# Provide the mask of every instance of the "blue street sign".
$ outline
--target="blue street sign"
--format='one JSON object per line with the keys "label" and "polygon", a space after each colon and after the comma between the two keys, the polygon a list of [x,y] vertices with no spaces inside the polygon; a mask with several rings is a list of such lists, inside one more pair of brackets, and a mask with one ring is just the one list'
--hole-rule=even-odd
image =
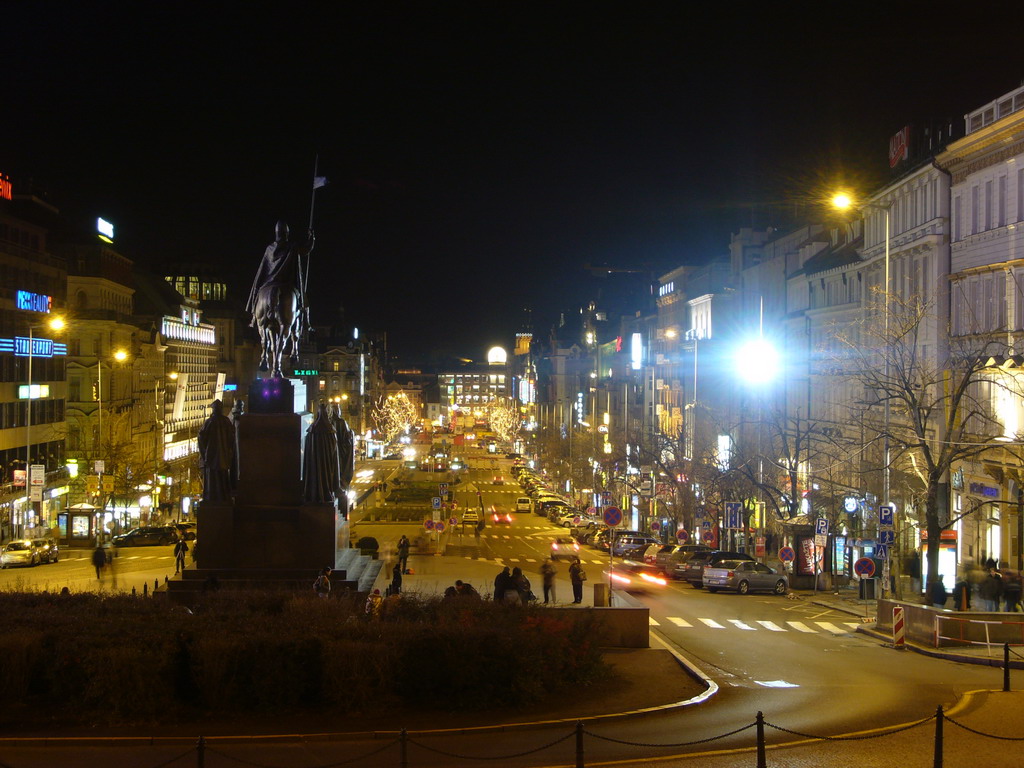
{"label": "blue street sign", "polygon": [[879,544],[885,545],[894,543],[895,537],[895,532],[891,529],[881,529],[879,532]]}
{"label": "blue street sign", "polygon": [[817,518],[815,525],[815,534],[817,535],[828,536],[828,520],[824,518]]}
{"label": "blue street sign", "polygon": [[711,529],[712,525],[711,521],[706,519],[704,519],[701,523],[701,525],[702,529],[706,529],[707,530]]}
{"label": "blue street sign", "polygon": [[436,510],[441,508],[441,501],[442,501],[440,497],[432,497],[432,508]]}
{"label": "blue street sign", "polygon": [[622,511],[617,507],[612,506],[607,508],[604,510],[603,519],[605,524],[610,527],[617,527],[622,521]]}
{"label": "blue street sign", "polygon": [[441,496],[445,496],[448,492],[448,487],[449,489],[448,483],[439,483],[439,492]]}
{"label": "blue street sign", "polygon": [[602,504],[606,506],[611,504],[611,492],[606,490],[601,493]]}
{"label": "blue street sign", "polygon": [[879,526],[888,526],[890,527],[894,525],[894,507],[891,505],[881,505],[879,508]]}
{"label": "blue street sign", "polygon": [[725,528],[738,529],[742,528],[742,504],[739,502],[725,502]]}
{"label": "blue street sign", "polygon": [[887,559],[889,556],[889,546],[885,544],[879,544],[875,549],[874,556],[879,559]]}

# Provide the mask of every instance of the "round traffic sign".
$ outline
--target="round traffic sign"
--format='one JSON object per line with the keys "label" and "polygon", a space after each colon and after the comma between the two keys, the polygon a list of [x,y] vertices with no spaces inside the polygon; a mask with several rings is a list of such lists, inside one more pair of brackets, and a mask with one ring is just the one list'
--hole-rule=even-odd
{"label": "round traffic sign", "polygon": [[434,530],[439,533],[444,532],[445,528],[445,523],[442,521],[437,521],[434,525]]}
{"label": "round traffic sign", "polygon": [[853,568],[856,574],[863,577],[872,577],[875,572],[875,563],[871,558],[863,557],[855,561]]}
{"label": "round traffic sign", "polygon": [[685,528],[681,528],[676,531],[676,537],[677,541],[682,542],[686,542],[689,538],[689,533]]}
{"label": "round traffic sign", "polygon": [[655,521],[651,523],[651,527],[652,531],[656,532],[660,530],[661,526],[660,522]]}
{"label": "round traffic sign", "polygon": [[598,511],[597,507],[590,506],[586,511],[587,515],[592,517],[597,515]]}
{"label": "round traffic sign", "polygon": [[617,507],[611,506],[604,509],[603,519],[605,524],[610,527],[615,527],[621,524],[622,520],[622,511]]}
{"label": "round traffic sign", "polygon": [[779,551],[778,556],[780,561],[788,563],[794,561],[796,556],[795,550],[789,546],[784,546]]}
{"label": "round traffic sign", "polygon": [[435,522],[431,519],[426,519],[424,522],[424,526],[425,530],[430,531],[434,530]]}
{"label": "round traffic sign", "polygon": [[703,540],[705,544],[712,545],[714,544],[716,537],[716,533],[712,530],[708,530],[703,533]]}
{"label": "round traffic sign", "polygon": [[455,517],[451,517],[448,522],[452,526],[453,526],[457,525],[458,521],[459,520]]}

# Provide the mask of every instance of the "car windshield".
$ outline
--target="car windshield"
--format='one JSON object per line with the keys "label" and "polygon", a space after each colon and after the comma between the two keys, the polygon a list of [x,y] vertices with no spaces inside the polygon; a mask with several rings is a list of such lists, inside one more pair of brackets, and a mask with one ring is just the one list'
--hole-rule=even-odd
{"label": "car windshield", "polygon": [[744,561],[734,560],[726,560],[719,563],[718,567],[726,569],[735,569],[739,567]]}
{"label": "car windshield", "polygon": [[18,551],[24,551],[29,550],[31,545],[27,542],[18,541],[20,542],[12,542],[7,545],[5,551],[11,552]]}

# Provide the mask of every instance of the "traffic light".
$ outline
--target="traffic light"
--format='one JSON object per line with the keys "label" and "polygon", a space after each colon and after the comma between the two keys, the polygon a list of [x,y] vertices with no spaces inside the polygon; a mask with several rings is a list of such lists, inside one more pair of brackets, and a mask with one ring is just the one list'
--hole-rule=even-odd
{"label": "traffic light", "polygon": [[99,493],[100,484],[99,475],[86,475],[86,488],[88,493],[94,495]]}

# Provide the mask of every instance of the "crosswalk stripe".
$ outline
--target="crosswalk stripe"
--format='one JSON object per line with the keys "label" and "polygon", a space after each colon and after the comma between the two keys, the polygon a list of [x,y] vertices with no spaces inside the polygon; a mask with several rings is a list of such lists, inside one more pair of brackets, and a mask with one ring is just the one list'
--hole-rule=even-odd
{"label": "crosswalk stripe", "polygon": [[718,629],[724,629],[725,627],[716,621],[712,619],[706,618],[699,618],[697,619],[706,625],[711,628]]}
{"label": "crosswalk stripe", "polygon": [[743,622],[739,620],[732,619],[727,620],[738,628],[742,630],[756,631],[756,629]]}
{"label": "crosswalk stripe", "polygon": [[763,620],[758,620],[757,624],[758,623],[765,627],[767,629],[771,631],[780,632],[784,632],[786,630],[778,626],[775,622],[771,621]]}
{"label": "crosswalk stripe", "polygon": [[808,633],[816,633],[816,630],[812,629],[801,622],[791,621],[786,621],[788,625],[801,632]]}
{"label": "crosswalk stripe", "polygon": [[538,562],[534,559],[530,558],[526,558],[525,562],[526,561],[528,563],[533,563]]}
{"label": "crosswalk stripe", "polygon": [[834,634],[844,634],[848,631],[840,628],[829,622],[817,621],[816,624],[826,630]]}
{"label": "crosswalk stripe", "polygon": [[854,630],[856,630],[860,625],[860,623],[856,622],[843,622],[845,626],[849,627]]}
{"label": "crosswalk stripe", "polygon": [[677,617],[667,617],[668,620],[677,626],[683,628],[691,628],[692,626],[690,623],[681,618]]}
{"label": "crosswalk stripe", "polygon": [[660,626],[659,622],[655,619],[654,618],[649,616],[649,626]]}

